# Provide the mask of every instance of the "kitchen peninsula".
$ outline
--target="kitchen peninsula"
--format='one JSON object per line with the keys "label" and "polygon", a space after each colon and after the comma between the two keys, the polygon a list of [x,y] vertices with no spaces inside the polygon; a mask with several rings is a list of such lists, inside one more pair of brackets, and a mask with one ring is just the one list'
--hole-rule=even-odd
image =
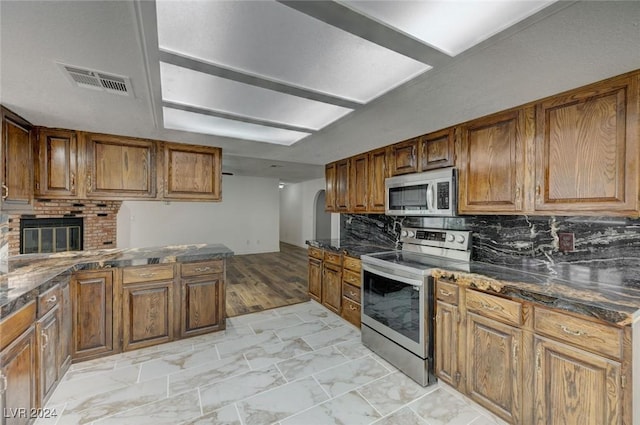
{"label": "kitchen peninsula", "polygon": [[222,244],[193,244],[147,248],[115,249],[15,256],[8,259],[0,271],[0,378],[11,391],[3,391],[5,408],[42,408],[72,362],[86,360],[225,329],[225,289],[226,259],[235,254]]}

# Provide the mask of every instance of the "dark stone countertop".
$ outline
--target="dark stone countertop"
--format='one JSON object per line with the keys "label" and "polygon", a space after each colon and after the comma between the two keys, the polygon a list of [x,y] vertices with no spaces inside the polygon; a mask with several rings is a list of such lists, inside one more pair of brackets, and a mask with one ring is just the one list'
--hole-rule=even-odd
{"label": "dark stone countertop", "polygon": [[363,255],[385,251],[390,251],[395,249],[395,247],[377,245],[365,242],[349,241],[345,241],[338,239],[321,239],[319,240],[309,240],[305,241],[306,244],[313,247],[332,251],[344,254],[355,258],[359,258]]}
{"label": "dark stone countertop", "polygon": [[91,269],[112,268],[152,264],[197,261],[228,258],[234,255],[233,251],[221,244],[195,244],[191,245],[183,245],[141,248],[113,249],[45,254],[36,254],[20,255],[12,257],[0,264],[0,319],[6,316],[31,300],[36,298],[40,292],[55,284],[57,278],[66,276],[74,271]]}

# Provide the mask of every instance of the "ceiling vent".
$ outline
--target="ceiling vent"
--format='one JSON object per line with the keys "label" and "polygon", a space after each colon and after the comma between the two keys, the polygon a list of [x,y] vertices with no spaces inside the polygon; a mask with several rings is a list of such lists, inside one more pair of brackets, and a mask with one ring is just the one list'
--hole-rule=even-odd
{"label": "ceiling vent", "polygon": [[133,97],[133,92],[130,79],[127,77],[110,74],[100,71],[82,68],[58,63],[58,64],[72,84],[79,87],[102,91],[120,95]]}

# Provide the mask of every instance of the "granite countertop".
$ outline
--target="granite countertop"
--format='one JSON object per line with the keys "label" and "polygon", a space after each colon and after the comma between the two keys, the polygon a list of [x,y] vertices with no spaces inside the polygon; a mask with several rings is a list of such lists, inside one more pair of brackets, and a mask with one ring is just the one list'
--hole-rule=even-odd
{"label": "granite countertop", "polygon": [[317,240],[307,240],[306,244],[313,247],[341,253],[352,257],[359,258],[363,255],[385,251],[390,251],[395,249],[395,247],[389,246],[383,246],[364,241],[350,241],[346,242],[339,239],[321,239]]}
{"label": "granite countertop", "polygon": [[195,244],[191,245],[182,245],[140,248],[114,249],[56,253],[52,254],[30,254],[11,257],[0,265],[0,318],[4,317],[30,300],[35,298],[40,292],[55,284],[55,278],[78,270],[124,267],[151,264],[196,261],[227,258],[234,255],[233,251],[221,244]]}

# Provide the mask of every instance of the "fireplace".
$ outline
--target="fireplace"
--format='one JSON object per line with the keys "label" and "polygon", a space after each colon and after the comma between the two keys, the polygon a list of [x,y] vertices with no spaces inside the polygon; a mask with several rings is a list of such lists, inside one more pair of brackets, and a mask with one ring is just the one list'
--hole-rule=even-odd
{"label": "fireplace", "polygon": [[65,217],[61,218],[20,218],[20,254],[45,253],[51,253],[67,251],[79,251],[83,249],[83,218],[73,217]]}

